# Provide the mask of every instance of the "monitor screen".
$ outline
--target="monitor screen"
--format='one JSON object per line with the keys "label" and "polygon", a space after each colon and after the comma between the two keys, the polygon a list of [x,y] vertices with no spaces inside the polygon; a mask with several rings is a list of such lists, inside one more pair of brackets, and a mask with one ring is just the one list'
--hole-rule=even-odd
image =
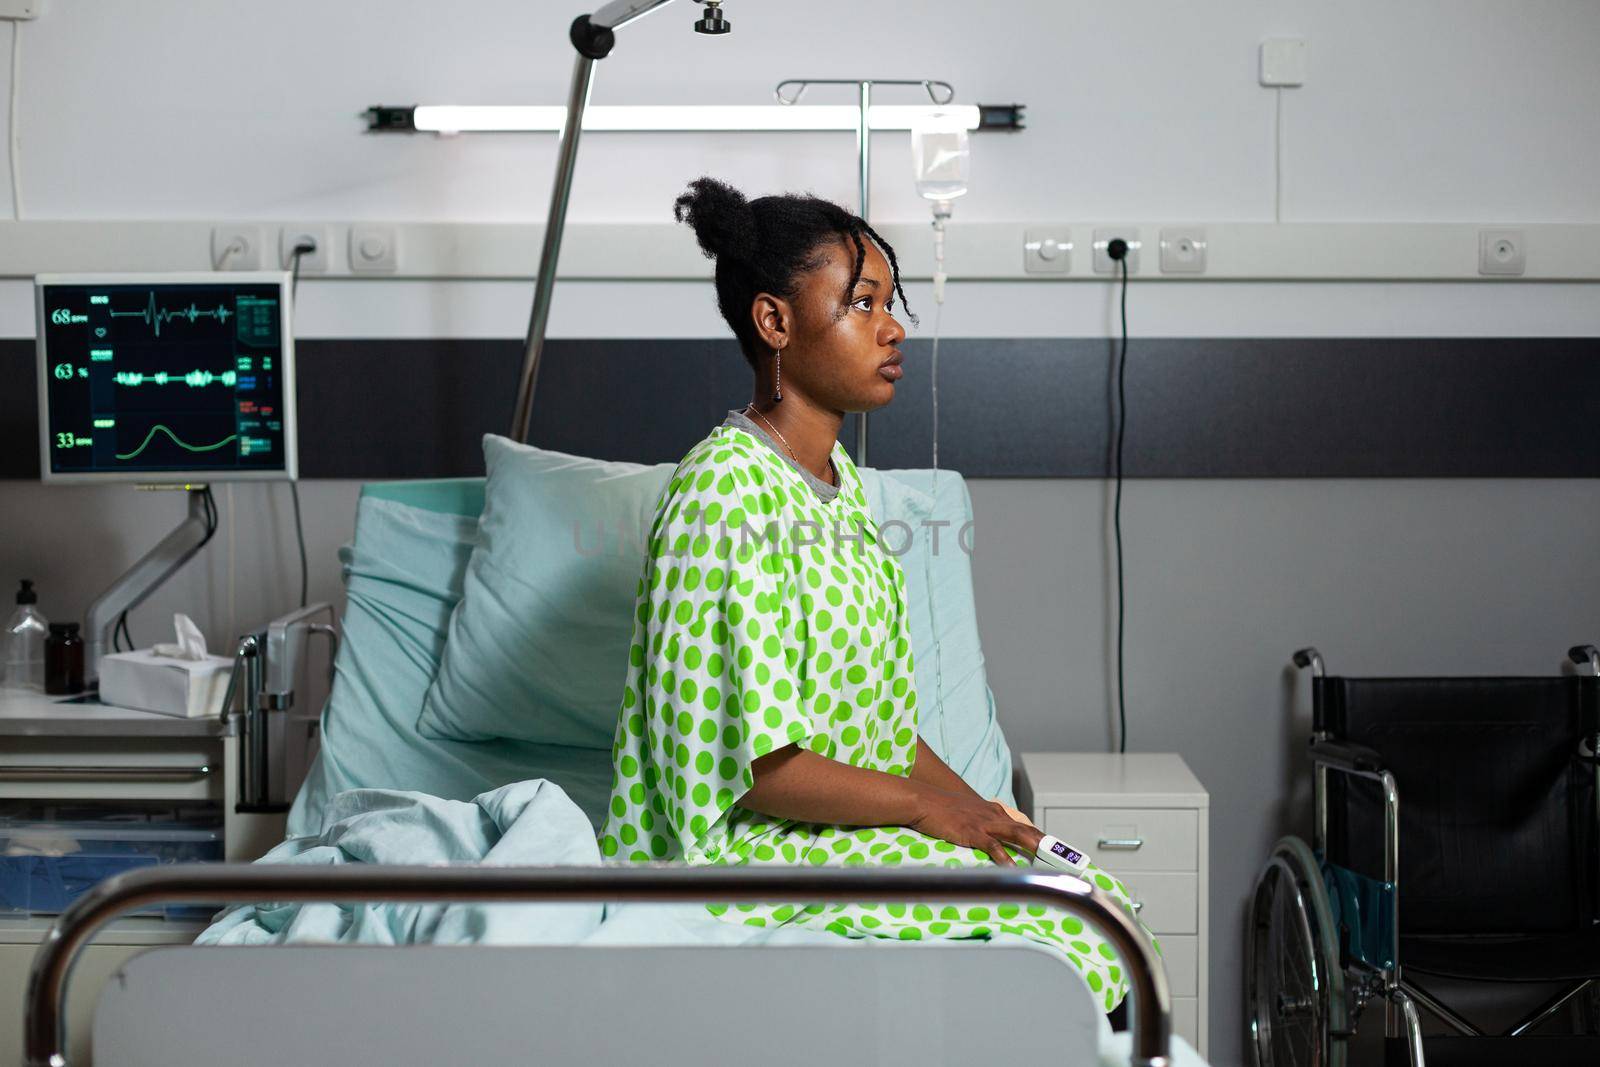
{"label": "monitor screen", "polygon": [[297,474],[293,346],[289,322],[289,274],[232,272],[197,274],[40,276],[36,279],[42,477],[47,481],[189,482],[295,478]]}

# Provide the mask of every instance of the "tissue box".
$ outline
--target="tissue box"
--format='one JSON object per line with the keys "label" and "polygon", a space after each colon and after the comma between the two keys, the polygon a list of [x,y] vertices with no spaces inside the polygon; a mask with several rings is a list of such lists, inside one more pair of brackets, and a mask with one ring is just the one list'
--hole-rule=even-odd
{"label": "tissue box", "polygon": [[101,703],[189,718],[215,716],[220,713],[232,666],[230,658],[209,655],[200,660],[187,660],[157,655],[149,650],[107,654],[102,658],[99,671],[99,693]]}

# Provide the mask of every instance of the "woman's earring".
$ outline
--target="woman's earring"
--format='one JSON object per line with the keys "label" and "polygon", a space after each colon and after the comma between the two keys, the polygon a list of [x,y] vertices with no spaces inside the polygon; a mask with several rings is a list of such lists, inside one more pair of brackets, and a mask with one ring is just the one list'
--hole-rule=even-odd
{"label": "woman's earring", "polygon": [[782,398],[781,387],[781,349],[774,351],[775,363],[775,387],[773,398],[774,402],[781,402]]}

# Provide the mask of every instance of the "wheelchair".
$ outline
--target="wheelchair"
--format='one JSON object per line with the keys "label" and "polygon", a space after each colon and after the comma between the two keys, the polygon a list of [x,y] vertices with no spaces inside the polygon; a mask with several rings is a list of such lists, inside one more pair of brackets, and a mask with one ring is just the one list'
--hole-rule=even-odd
{"label": "wheelchair", "polygon": [[[1316,649],[1297,650],[1292,662],[1312,675],[1313,842],[1290,836],[1278,841],[1260,871],[1250,902],[1245,949],[1247,1040],[1255,1067],[1342,1067],[1366,1005],[1384,1002],[1384,1063],[1436,1067],[1448,1064],[1600,1064],[1595,992],[1600,991],[1600,787],[1600,650],[1581,645],[1568,657],[1586,671],[1549,677],[1441,678],[1330,678]],[[1459,983],[1562,983],[1562,989],[1513,1025],[1491,1033],[1437,995],[1441,980],[1467,990],[1493,988]],[[1581,1034],[1535,1037],[1529,1032],[1574,1006],[1581,1009]],[[1450,1033],[1423,1037],[1420,1010]]]}

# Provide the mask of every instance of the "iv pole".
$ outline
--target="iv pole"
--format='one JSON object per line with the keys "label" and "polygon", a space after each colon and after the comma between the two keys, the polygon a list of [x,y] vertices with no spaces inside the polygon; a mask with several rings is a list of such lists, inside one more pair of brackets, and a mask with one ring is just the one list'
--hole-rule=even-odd
{"label": "iv pole", "polygon": [[[870,111],[873,86],[878,85],[915,85],[923,87],[935,105],[943,106],[953,101],[954,89],[948,82],[929,80],[887,79],[786,79],[777,85],[774,92],[779,104],[795,105],[810,85],[839,84],[856,86],[859,93],[857,135],[858,163],[858,214],[864,220],[869,220],[870,202]],[[868,419],[866,411],[857,413],[857,466],[866,466],[868,461]],[[784,96],[785,87],[797,86],[792,96]],[[936,87],[943,90],[942,100]]]}

